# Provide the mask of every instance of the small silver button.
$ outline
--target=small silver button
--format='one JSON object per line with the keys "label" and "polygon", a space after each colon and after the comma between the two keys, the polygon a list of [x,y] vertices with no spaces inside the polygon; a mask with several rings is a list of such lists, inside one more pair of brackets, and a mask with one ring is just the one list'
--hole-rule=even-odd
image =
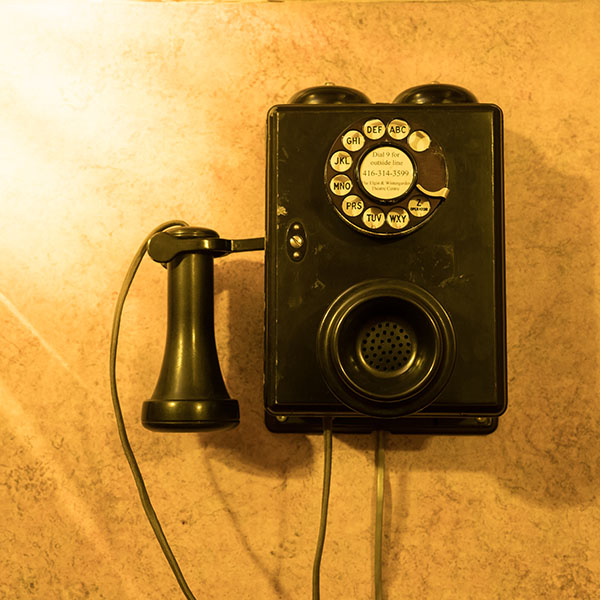
{"label": "small silver button", "polygon": [[388,125],[388,132],[390,136],[394,139],[399,140],[406,138],[410,131],[410,126],[406,121],[399,119],[393,119]]}
{"label": "small silver button", "polygon": [[430,146],[431,140],[428,134],[424,131],[420,130],[415,130],[408,138],[408,144],[414,151],[418,152],[422,152],[427,150]]}
{"label": "small silver button", "polygon": [[387,223],[393,228],[398,230],[402,229],[408,225],[409,221],[409,216],[406,210],[402,208],[394,208],[388,212],[387,217]]}
{"label": "small silver button", "polygon": [[353,186],[352,182],[348,176],[341,174],[333,177],[330,182],[330,188],[333,193],[339,196],[344,196],[351,191]]}
{"label": "small silver button", "polygon": [[345,172],[351,167],[352,163],[352,157],[348,152],[344,151],[337,151],[332,155],[330,160],[330,164],[332,168],[339,172]]}
{"label": "small silver button", "polygon": [[345,148],[350,151],[355,151],[359,150],[364,146],[365,140],[364,136],[360,132],[355,130],[351,130],[345,134],[342,138],[342,143]]}
{"label": "small silver button", "polygon": [[409,212],[413,215],[417,217],[422,217],[426,216],[429,212],[431,208],[430,200],[419,198],[417,199],[411,199],[408,204]]}
{"label": "small silver button", "polygon": [[290,238],[289,243],[293,248],[297,249],[302,247],[304,243],[304,238],[300,235],[294,235]]}
{"label": "small silver button", "polygon": [[355,195],[348,195],[342,202],[342,209],[345,214],[352,217],[357,216],[361,214],[364,208],[364,204],[363,200],[359,197]]}
{"label": "small silver button", "polygon": [[377,119],[371,119],[365,123],[363,127],[363,131],[367,137],[373,140],[380,139],[385,133],[385,126],[381,120]]}
{"label": "small silver button", "polygon": [[372,207],[365,210],[362,218],[363,222],[368,228],[373,229],[378,229],[384,224],[385,220],[385,216],[382,210],[376,207]]}

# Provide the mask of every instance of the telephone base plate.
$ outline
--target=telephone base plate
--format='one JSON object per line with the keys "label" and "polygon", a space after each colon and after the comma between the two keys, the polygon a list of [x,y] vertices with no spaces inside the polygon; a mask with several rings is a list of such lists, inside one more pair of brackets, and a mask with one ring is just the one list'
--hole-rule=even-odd
{"label": "telephone base plate", "polygon": [[[393,419],[380,419],[364,417],[333,417],[333,433],[362,434],[382,430],[395,434],[448,435],[484,435],[494,432],[498,425],[498,417],[453,417],[449,418],[431,417],[408,417]],[[265,412],[265,424],[272,433],[292,433],[319,434],[323,432],[323,417],[297,416],[276,417]]]}

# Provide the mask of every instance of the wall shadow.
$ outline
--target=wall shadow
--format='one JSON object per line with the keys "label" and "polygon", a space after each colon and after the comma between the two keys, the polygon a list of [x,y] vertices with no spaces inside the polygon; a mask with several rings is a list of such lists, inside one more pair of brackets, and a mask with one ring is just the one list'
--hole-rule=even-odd
{"label": "wall shadow", "polygon": [[[233,458],[242,471],[269,475],[279,478],[287,476],[299,469],[304,469],[312,463],[312,446],[306,436],[273,434],[267,430],[264,424],[263,386],[264,274],[262,253],[259,259],[250,261],[228,257],[215,261],[215,324],[217,343],[223,373],[230,395],[238,400],[241,414],[239,427],[231,431],[202,434],[199,438],[200,445],[210,451],[211,460],[220,460],[219,455],[230,464]],[[226,326],[219,322],[219,315],[227,321]]]}
{"label": "wall shadow", "polygon": [[[488,436],[445,438],[445,442],[426,436],[405,437],[388,434],[386,440],[389,462],[398,465],[407,464],[406,453],[410,453],[410,471],[444,471],[483,472],[492,475],[510,492],[533,504],[555,507],[570,505],[588,506],[597,500],[600,476],[600,464],[589,450],[597,446],[597,435],[600,419],[595,408],[598,383],[598,317],[594,302],[597,230],[598,208],[590,202],[589,182],[573,173],[558,171],[547,165],[543,154],[526,138],[508,130],[505,135],[508,356],[508,411],[501,417],[498,431]],[[341,436],[346,444],[362,450],[366,444],[357,436]],[[406,498],[407,490],[394,488],[394,505]],[[400,480],[405,481],[409,468],[402,468]]]}
{"label": "wall shadow", "polygon": [[[114,489],[125,463],[114,464],[110,451],[98,452],[99,440],[105,441],[98,423],[101,419],[96,401],[97,393],[64,358],[60,352],[4,294],[0,291],[0,374],[1,415],[3,424],[0,435],[4,450],[2,469],[2,483],[6,489],[9,544],[10,551],[18,560],[18,570],[29,574],[27,578],[19,577],[18,584],[26,587],[13,588],[15,597],[22,593],[28,596],[49,586],[47,574],[38,568],[46,563],[44,547],[60,548],[62,543],[58,538],[55,546],[48,536],[62,529],[70,531],[69,542],[73,548],[94,548],[93,552],[108,556],[116,556],[120,547],[117,530],[123,531],[130,523],[130,514],[98,510],[99,506],[115,506],[119,501],[119,491]],[[55,572],[71,572],[86,568],[86,551],[74,556],[52,550],[52,566]],[[122,598],[137,598],[140,591],[125,573],[112,570],[111,590]],[[38,518],[44,520],[45,528],[33,526]]]}

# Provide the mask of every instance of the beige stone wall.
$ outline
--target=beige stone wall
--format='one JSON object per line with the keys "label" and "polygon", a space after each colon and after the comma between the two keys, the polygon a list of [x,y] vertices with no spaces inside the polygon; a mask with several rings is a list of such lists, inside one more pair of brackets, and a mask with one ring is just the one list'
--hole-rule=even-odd
{"label": "beige stone wall", "polygon": [[[599,299],[600,220],[599,145],[599,4],[594,2],[234,3],[52,2],[1,3],[0,8],[0,502],[0,598],[164,600],[179,593],[146,521],[117,437],[108,384],[108,347],[113,305],[131,256],[150,228],[172,217],[211,227],[228,237],[261,236],[264,231],[265,116],[268,109],[304,87],[329,81],[360,88],[375,101],[388,102],[405,88],[434,80],[458,83],[505,112],[507,282],[510,404],[497,432],[488,438],[388,438],[384,570],[387,600],[589,600],[600,597]],[[166,533],[198,599],[299,600],[308,599],[321,493],[322,439],[312,436],[273,436],[262,424],[262,257],[256,254],[220,259],[216,269],[217,337],[227,386],[241,404],[242,425],[223,434],[159,435],[144,430],[139,423],[140,404],[152,392],[160,364],[165,326],[165,276],[162,268],[148,261],[141,268],[124,314],[118,372],[123,408],[132,443]],[[335,440],[329,528],[322,569],[322,598],[351,600],[373,599],[374,438],[338,435]]]}

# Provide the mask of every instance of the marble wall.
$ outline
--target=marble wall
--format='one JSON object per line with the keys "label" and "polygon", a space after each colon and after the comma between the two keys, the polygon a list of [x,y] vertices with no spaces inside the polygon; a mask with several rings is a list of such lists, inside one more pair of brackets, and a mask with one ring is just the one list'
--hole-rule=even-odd
{"label": "marble wall", "polygon": [[[181,596],[144,516],[117,435],[108,386],[108,353],[113,304],[132,255],[150,228],[172,217],[211,227],[230,238],[264,235],[265,112],[302,88],[330,81],[364,90],[373,100],[385,102],[407,87],[436,80],[464,85],[484,101],[498,103],[505,112],[507,279],[510,405],[496,433],[488,437],[388,438],[384,562],[386,598],[409,600],[586,600],[600,597],[599,400],[600,302],[597,295],[600,248],[599,118],[600,4],[592,2],[203,3],[53,2],[0,3],[0,507],[0,597],[10,599],[161,599]],[[321,437],[268,434],[262,423],[262,258],[259,253],[223,258],[216,265],[217,338],[225,378],[242,411],[242,426],[228,433],[173,435],[148,433],[139,423],[140,404],[151,394],[160,365],[165,329],[165,277],[162,268],[148,260],[141,268],[124,313],[117,375],[129,434],[156,509],[188,581],[199,599],[308,599],[319,512],[323,455]],[[335,439],[329,527],[322,568],[323,599],[373,599],[374,438],[338,435]]]}

